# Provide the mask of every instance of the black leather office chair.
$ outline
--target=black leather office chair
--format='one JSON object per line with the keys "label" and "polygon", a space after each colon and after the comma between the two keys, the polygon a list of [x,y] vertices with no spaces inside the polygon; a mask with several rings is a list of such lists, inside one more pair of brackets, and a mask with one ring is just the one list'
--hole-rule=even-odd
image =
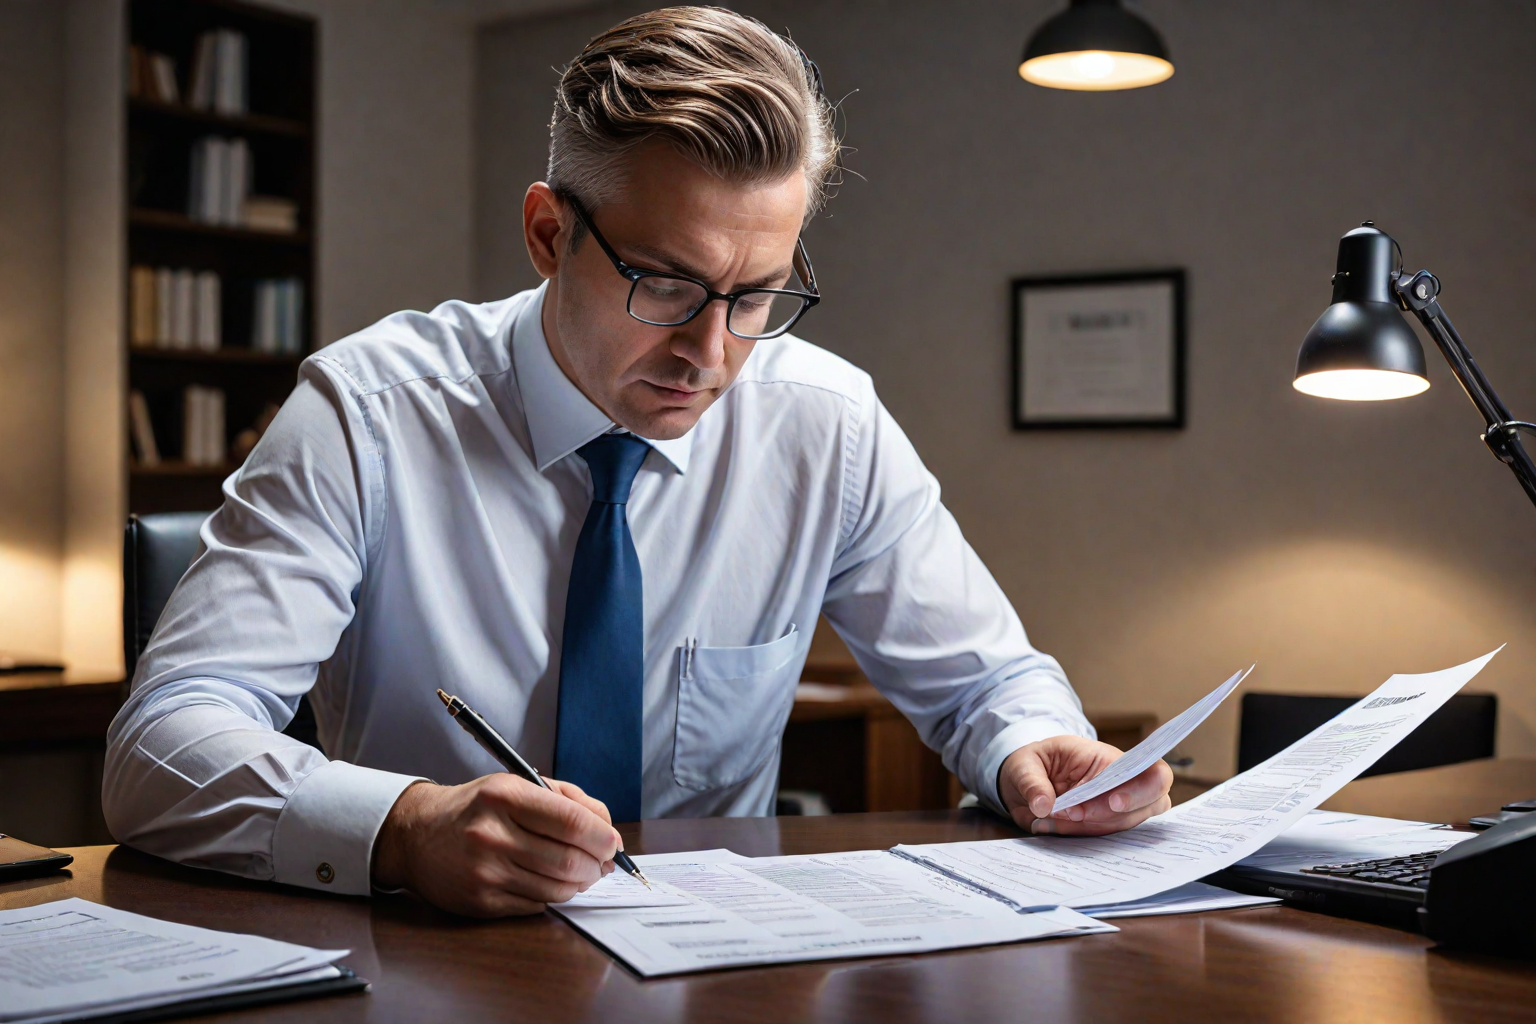
{"label": "black leather office chair", "polygon": [[[125,529],[123,627],[125,664],[128,678],[133,678],[138,660],[147,644],[172,592],[198,553],[200,528],[211,512],[180,512],[130,516]],[[320,748],[312,708],[306,695],[284,733]]]}
{"label": "black leather office chair", "polygon": [[[1490,694],[1457,694],[1361,775],[1366,776],[1393,773],[1494,757],[1497,716],[1497,696]],[[1358,698],[1250,692],[1243,695],[1240,712],[1238,770],[1243,772],[1269,758],[1356,702]]]}

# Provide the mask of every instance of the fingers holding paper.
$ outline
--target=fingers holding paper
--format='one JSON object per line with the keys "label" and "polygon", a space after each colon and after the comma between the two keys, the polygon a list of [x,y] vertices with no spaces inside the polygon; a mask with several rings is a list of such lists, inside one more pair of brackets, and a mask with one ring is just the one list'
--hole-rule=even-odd
{"label": "fingers holding paper", "polygon": [[1118,747],[1081,737],[1064,735],[1032,743],[1018,749],[1006,759],[999,773],[999,795],[1016,824],[1036,834],[1101,835],[1132,828],[1143,820],[1169,810],[1172,770],[1160,759],[1139,774],[1106,793],[1053,814],[1052,809],[1057,796],[1097,776],[1122,755]]}

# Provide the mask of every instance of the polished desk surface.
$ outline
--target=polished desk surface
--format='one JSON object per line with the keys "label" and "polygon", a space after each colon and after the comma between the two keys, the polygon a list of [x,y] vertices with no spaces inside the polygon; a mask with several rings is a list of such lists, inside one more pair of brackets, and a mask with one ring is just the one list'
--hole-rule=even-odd
{"label": "polished desk surface", "polygon": [[[354,951],[344,961],[374,983],[371,993],[259,1009],[220,1017],[231,1021],[598,1021],[634,1024],[657,1021],[1060,1021],[1450,1022],[1531,1021],[1536,1003],[1536,964],[1436,951],[1421,935],[1274,906],[1194,915],[1122,920],[1120,933],[931,954],[745,969],[668,979],[640,980],[554,916],[484,922],[449,917],[408,897],[336,898],[180,868],[122,847],[77,847],[72,875],[0,884],[0,908],[77,896],[169,920]],[[631,852],[663,852],[725,847],[747,855],[821,852],[1015,836],[1014,829],[978,811],[933,811],[798,818],[662,820],[622,828]]]}

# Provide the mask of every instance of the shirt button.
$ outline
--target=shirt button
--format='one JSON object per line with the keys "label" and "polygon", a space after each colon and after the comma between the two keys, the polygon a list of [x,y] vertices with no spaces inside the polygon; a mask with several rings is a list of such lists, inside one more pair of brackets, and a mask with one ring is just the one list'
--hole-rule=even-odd
{"label": "shirt button", "polygon": [[328,884],[334,880],[335,874],[333,867],[327,862],[321,862],[316,869],[316,877],[321,883]]}

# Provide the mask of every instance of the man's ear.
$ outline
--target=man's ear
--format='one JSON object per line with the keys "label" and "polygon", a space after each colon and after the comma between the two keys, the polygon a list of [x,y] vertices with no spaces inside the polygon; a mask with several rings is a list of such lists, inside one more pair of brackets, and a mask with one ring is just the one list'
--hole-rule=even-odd
{"label": "man's ear", "polygon": [[566,254],[568,240],[565,225],[565,204],[559,199],[545,182],[539,181],[529,186],[524,198],[523,211],[525,242],[534,269],[542,278],[551,279],[558,274],[561,260]]}

